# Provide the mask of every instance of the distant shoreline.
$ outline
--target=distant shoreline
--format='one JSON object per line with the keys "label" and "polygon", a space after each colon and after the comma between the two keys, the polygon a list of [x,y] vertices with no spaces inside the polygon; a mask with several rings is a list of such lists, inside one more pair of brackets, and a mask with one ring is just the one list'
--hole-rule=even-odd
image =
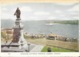
{"label": "distant shoreline", "polygon": [[55,23],[66,24],[77,25],[79,24],[79,21],[78,20],[74,21],[75,20],[72,21],[69,20],[65,21],[54,21],[49,23]]}

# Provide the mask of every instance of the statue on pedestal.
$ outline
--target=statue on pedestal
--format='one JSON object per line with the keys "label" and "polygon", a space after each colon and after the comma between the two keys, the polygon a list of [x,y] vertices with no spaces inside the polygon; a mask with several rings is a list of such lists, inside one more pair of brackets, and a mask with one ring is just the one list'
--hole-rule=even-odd
{"label": "statue on pedestal", "polygon": [[19,8],[17,8],[16,12],[13,14],[16,15],[16,19],[17,18],[15,22],[15,25],[13,29],[13,38],[12,43],[17,43],[19,47],[19,49],[23,49],[22,48],[26,50],[27,50],[27,46],[28,48],[27,43],[28,42],[24,39],[23,30],[23,25],[22,27],[20,16],[21,12]]}
{"label": "statue on pedestal", "polygon": [[13,35],[13,41],[11,42],[15,42],[18,43],[19,39],[21,35],[20,36],[21,32],[20,34],[21,29],[20,24],[20,16],[21,12],[19,8],[17,8],[14,14],[15,16],[16,14],[16,18],[17,18],[15,22],[15,25]]}
{"label": "statue on pedestal", "polygon": [[[26,51],[28,51],[28,47],[27,42],[24,38],[23,29],[23,25],[22,27],[20,16],[21,12],[19,8],[17,8],[16,12],[13,14],[16,15],[15,26],[14,24],[13,31],[13,38],[11,42],[9,43],[7,44],[9,45],[3,45],[0,47],[5,47],[5,46],[9,48],[8,49],[5,50],[4,48],[2,51],[15,51],[13,52],[18,51],[23,51],[21,52]],[[9,47],[11,47],[10,49]],[[14,47],[15,47],[15,48],[14,49]]]}

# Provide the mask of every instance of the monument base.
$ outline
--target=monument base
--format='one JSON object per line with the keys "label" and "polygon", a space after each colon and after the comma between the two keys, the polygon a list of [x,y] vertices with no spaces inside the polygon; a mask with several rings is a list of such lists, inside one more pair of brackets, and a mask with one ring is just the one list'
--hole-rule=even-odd
{"label": "monument base", "polygon": [[4,47],[9,47],[7,48],[12,47],[19,47],[19,44],[17,43],[12,43],[10,44],[5,44],[1,45],[2,49]]}
{"label": "monument base", "polygon": [[28,52],[28,50],[23,48],[22,49],[22,45],[21,47],[18,43],[12,43],[10,44],[2,44],[1,47],[1,52]]}
{"label": "monument base", "polygon": [[1,52],[27,52],[29,51],[22,49],[17,48],[19,47],[13,47],[7,48],[9,47],[3,47],[2,49],[1,47]]}

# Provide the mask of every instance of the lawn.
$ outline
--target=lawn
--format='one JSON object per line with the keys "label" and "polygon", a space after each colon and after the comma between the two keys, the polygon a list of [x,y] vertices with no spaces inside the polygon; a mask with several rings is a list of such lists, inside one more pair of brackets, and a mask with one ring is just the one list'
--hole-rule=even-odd
{"label": "lawn", "polygon": [[56,40],[49,40],[44,38],[34,39],[29,38],[25,38],[27,42],[30,42],[34,44],[37,44],[45,46],[56,47],[66,48],[67,49],[74,50],[78,51],[79,49],[79,43],[77,42],[68,42]]}
{"label": "lawn", "polygon": [[[75,51],[64,49],[55,47],[51,47],[51,51],[54,52],[73,52]],[[47,52],[47,48],[49,47],[45,46],[41,51],[42,52]]]}

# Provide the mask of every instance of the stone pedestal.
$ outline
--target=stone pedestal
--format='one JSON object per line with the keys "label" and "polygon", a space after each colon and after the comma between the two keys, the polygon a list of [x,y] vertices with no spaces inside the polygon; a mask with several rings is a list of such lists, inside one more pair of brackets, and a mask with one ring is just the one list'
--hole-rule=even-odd
{"label": "stone pedestal", "polygon": [[16,19],[14,28],[13,29],[13,38],[12,43],[18,43],[19,41],[19,37],[20,39],[21,33],[20,32],[22,27],[21,27],[20,23],[20,19]]}
{"label": "stone pedestal", "polygon": [[14,29],[13,27],[14,31],[13,34],[13,38],[12,43],[17,43],[19,45],[19,49],[26,49],[27,51],[27,46],[28,48],[27,43],[28,42],[24,39],[23,32],[23,25],[22,27],[20,20],[22,19],[16,19]]}

